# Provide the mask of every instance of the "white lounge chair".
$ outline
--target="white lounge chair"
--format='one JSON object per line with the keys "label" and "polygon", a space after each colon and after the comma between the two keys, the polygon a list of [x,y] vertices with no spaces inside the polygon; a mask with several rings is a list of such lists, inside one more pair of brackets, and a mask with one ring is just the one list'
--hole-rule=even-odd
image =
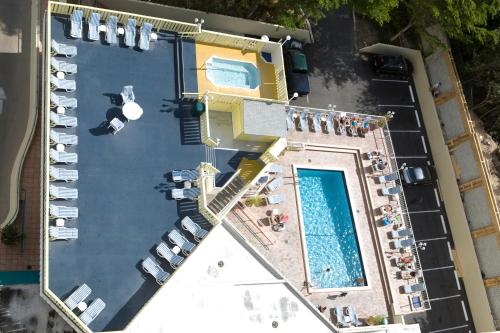
{"label": "white lounge chair", "polygon": [[308,112],[306,111],[302,111],[302,113],[300,115],[300,127],[301,131],[306,131],[304,130],[308,129]]}
{"label": "white lounge chair", "polygon": [[398,238],[413,237],[413,233],[412,229],[406,228],[402,229],[394,230],[391,231],[391,238],[396,239]]}
{"label": "white lounge chair", "polygon": [[397,180],[398,178],[399,180],[399,172],[397,171],[394,172],[389,174],[383,175],[378,177],[378,180],[380,183],[384,183]]}
{"label": "white lounge chair", "polygon": [[294,109],[290,108],[287,113],[287,119],[286,117],[287,126],[287,130],[290,130],[294,128],[295,127],[294,114],[295,114]]}
{"label": "white lounge chair", "polygon": [[53,39],[51,41],[51,45],[52,53],[55,54],[59,55],[63,55],[69,58],[73,57],[77,55],[77,50],[76,46],[59,43]]}
{"label": "white lounge chair", "polygon": [[181,263],[183,262],[184,258],[175,254],[168,246],[165,242],[161,242],[157,247],[156,250],[157,254],[161,257],[167,260],[172,268],[175,269],[180,266]]}
{"label": "white lounge chair", "polygon": [[72,116],[61,115],[51,111],[50,113],[50,117],[51,127],[55,127],[60,126],[58,127],[72,128],[77,126],[77,118]]}
{"label": "white lounge chair", "polygon": [[91,293],[92,291],[90,287],[84,283],[83,285],[82,285],[71,294],[64,302],[68,307],[70,310],[74,310],[80,302],[84,301]]}
{"label": "white lounge chair", "polygon": [[314,132],[319,133],[321,132],[321,114],[319,113],[314,113],[313,118],[313,124]]}
{"label": "white lounge chair", "polygon": [[99,40],[99,31],[100,19],[101,15],[98,13],[92,12],[88,21],[89,30],[88,31],[88,36],[89,40]]}
{"label": "white lounge chair", "polygon": [[151,23],[143,23],[142,28],[141,26],[140,31],[139,48],[142,50],[149,50],[150,44],[150,39],[151,33],[153,26]]}
{"label": "white lounge chair", "polygon": [[268,196],[267,199],[268,204],[278,204],[283,202],[284,200],[284,195],[280,193],[281,194],[272,195]]}
{"label": "white lounge chair", "polygon": [[78,229],[76,228],[59,227],[55,226],[50,226],[49,229],[49,236],[50,240],[63,240],[78,239]]}
{"label": "white lounge chair", "polygon": [[50,166],[49,170],[49,174],[50,180],[55,180],[59,181],[72,182],[78,180],[78,170],[74,170],[61,168],[58,168],[54,166]]}
{"label": "white lounge chair", "polygon": [[55,75],[51,75],[50,81],[52,89],[57,90],[64,90],[67,92],[72,92],[76,90],[76,82],[75,80],[61,79],[57,78]]}
{"label": "white lounge chair", "polygon": [[281,174],[283,171],[283,167],[281,165],[275,164],[274,163],[269,166],[268,171],[270,173],[277,174]]}
{"label": "white lounge chair", "polygon": [[392,195],[396,195],[402,192],[403,190],[404,189],[400,186],[394,186],[396,187],[384,188],[382,190],[382,194],[386,196]]}
{"label": "white lounge chair", "polygon": [[124,128],[124,124],[121,120],[117,118],[114,118],[110,121],[109,126],[110,127],[111,127],[113,132],[111,133],[115,134],[117,133]]}
{"label": "white lounge chair", "polygon": [[412,293],[421,292],[425,290],[425,284],[423,283],[419,283],[415,284],[408,284],[404,285],[404,293],[408,294]]}
{"label": "white lounge chair", "polygon": [[107,43],[112,44],[117,44],[118,42],[117,34],[118,24],[118,18],[115,16],[108,16],[106,23],[106,39]]}
{"label": "white lounge chair", "polygon": [[187,188],[179,189],[175,188],[171,190],[172,199],[176,200],[180,200],[184,199],[197,200],[197,199],[200,194],[200,190],[197,188]]}
{"label": "white lounge chair", "polygon": [[339,328],[349,327],[349,325],[346,319],[341,306],[337,306],[334,310],[333,312],[334,312],[336,319],[336,323]]}
{"label": "white lounge chair", "polygon": [[152,258],[148,257],[149,258],[144,259],[142,263],[142,267],[145,272],[152,275],[155,279],[156,281],[159,285],[163,285],[170,275],[170,274],[164,271]]}
{"label": "white lounge chair", "polygon": [[56,107],[60,106],[64,107],[68,109],[72,109],[77,107],[77,99],[72,97],[68,97],[51,92],[50,98],[51,102],[51,107]]}
{"label": "white lounge chair", "polygon": [[74,38],[82,38],[82,31],[83,11],[81,10],[74,10],[71,15],[70,17],[71,27],[70,32],[70,36]]}
{"label": "white lounge chair", "polygon": [[72,75],[77,73],[77,65],[75,64],[66,62],[62,60],[58,60],[57,58],[53,57],[51,57],[51,65],[54,71],[58,71],[63,72],[69,75]]}
{"label": "white lounge chair", "polygon": [[353,306],[351,305],[350,304],[347,308],[347,313],[349,316],[351,320],[351,324],[357,327],[362,325],[362,323],[358,318],[357,314]]}
{"label": "white lounge chair", "polygon": [[73,145],[77,145],[78,143],[78,139],[77,135],[69,134],[62,132],[57,131],[53,129],[51,129],[50,134],[50,139],[51,143],[56,144]]}
{"label": "white lounge chair", "polygon": [[198,178],[199,174],[197,170],[173,170],[172,173],[172,180],[175,182],[192,181],[196,181]]}
{"label": "white lounge chair", "polygon": [[131,47],[135,46],[136,32],[136,20],[134,19],[129,18],[125,27],[125,44],[126,46]]}
{"label": "white lounge chair", "polygon": [[413,246],[414,244],[415,246],[415,239],[413,238],[407,238],[409,239],[405,239],[401,240],[402,239],[397,239],[392,242],[393,246],[395,249],[399,249]]}
{"label": "white lounge chair", "polygon": [[193,236],[196,241],[199,242],[208,234],[208,231],[202,228],[196,223],[188,216],[185,216],[181,221],[181,225],[183,229],[190,232]]}
{"label": "white lounge chair", "polygon": [[81,319],[84,324],[89,325],[102,311],[105,307],[105,303],[100,298],[96,298],[84,312],[80,314],[79,318]]}
{"label": "white lounge chair", "polygon": [[283,186],[284,180],[283,182],[283,177],[278,177],[274,179],[269,183],[265,187],[268,192],[271,192]]}
{"label": "white lounge chair", "polygon": [[133,86],[131,85],[127,85],[122,88],[122,92],[120,94],[122,98],[122,103],[124,104],[128,102],[134,102],[135,100],[135,96],[133,90]]}
{"label": "white lounge chair", "polygon": [[63,151],[59,151],[54,149],[50,149],[49,153],[51,162],[54,163],[74,164],[78,162],[78,156],[76,153],[72,153]]}
{"label": "white lounge chair", "polygon": [[190,242],[175,229],[168,234],[168,238],[171,243],[177,245],[182,251],[185,255],[187,255],[191,254],[194,250],[196,246],[195,244]]}
{"label": "white lounge chair", "polygon": [[78,207],[60,206],[52,204],[49,207],[50,215],[51,217],[56,218],[60,218],[73,219],[78,218]]}
{"label": "white lounge chair", "polygon": [[334,133],[334,113],[329,113],[326,120],[326,129],[328,133]]}
{"label": "white lounge chair", "polygon": [[70,200],[77,199],[78,197],[78,189],[74,188],[63,187],[57,186],[51,184],[49,187],[49,191],[50,199],[54,200],[55,199],[61,199]]}

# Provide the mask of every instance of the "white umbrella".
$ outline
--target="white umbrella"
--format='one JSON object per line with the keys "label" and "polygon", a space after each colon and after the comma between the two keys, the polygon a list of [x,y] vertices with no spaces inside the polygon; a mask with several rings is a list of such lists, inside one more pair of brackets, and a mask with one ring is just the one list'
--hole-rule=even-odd
{"label": "white umbrella", "polygon": [[142,115],[143,114],[143,110],[137,103],[133,102],[128,102],[123,105],[122,110],[123,114],[127,119],[131,120],[135,120],[139,119]]}

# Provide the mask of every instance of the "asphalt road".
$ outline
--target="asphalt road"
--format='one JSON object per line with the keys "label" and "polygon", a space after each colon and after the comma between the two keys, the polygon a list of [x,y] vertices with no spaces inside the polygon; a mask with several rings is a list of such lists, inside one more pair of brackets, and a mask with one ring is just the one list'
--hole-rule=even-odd
{"label": "asphalt road", "polygon": [[[390,132],[394,146],[397,164],[418,165],[433,164],[425,128],[413,85],[411,81],[375,77],[365,56],[358,54],[355,41],[363,39],[356,35],[355,22],[350,12],[344,9],[327,16],[314,30],[316,44],[306,46],[305,52],[309,62],[311,92],[308,97],[302,97],[291,103],[298,105],[325,108],[330,104],[335,105],[337,110],[363,113],[384,114],[389,110],[395,112],[395,116],[389,124]],[[445,211],[441,201],[437,184],[435,179],[431,185],[404,188],[416,241],[426,243],[425,250],[419,251],[432,309],[425,312],[406,316],[406,323],[419,323],[422,332],[475,332],[463,284],[455,270],[451,253],[453,242]]]}

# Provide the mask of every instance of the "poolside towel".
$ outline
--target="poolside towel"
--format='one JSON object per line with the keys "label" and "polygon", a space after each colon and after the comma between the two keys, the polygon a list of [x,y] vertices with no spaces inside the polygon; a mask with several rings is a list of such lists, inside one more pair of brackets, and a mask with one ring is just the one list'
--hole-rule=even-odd
{"label": "poolside towel", "polygon": [[196,223],[188,216],[185,216],[181,221],[181,225],[183,229],[190,232],[193,236],[196,241],[199,242],[208,234],[208,231],[202,228]]}
{"label": "poolside towel", "polygon": [[136,20],[134,19],[129,18],[125,27],[125,44],[126,46],[131,47],[135,46],[136,32]]}
{"label": "poolside towel", "polygon": [[100,298],[96,298],[90,305],[79,317],[82,321],[84,324],[89,325],[102,311],[105,307],[105,303]]}
{"label": "poolside towel", "polygon": [[53,57],[51,57],[51,65],[54,71],[58,71],[66,73],[68,75],[72,75],[77,73],[77,65],[75,64],[66,62],[62,60],[58,60],[57,58]]}
{"label": "poolside towel", "polygon": [[177,245],[182,251],[185,255],[187,255],[191,254],[194,250],[196,246],[196,245],[190,242],[175,229],[168,234],[168,238],[171,243]]}
{"label": "poolside towel", "polygon": [[92,291],[90,287],[84,283],[69,296],[64,302],[68,307],[70,310],[74,310],[80,302],[84,301],[91,293],[91,291]]}
{"label": "poolside towel", "polygon": [[180,256],[179,256],[172,251],[165,242],[162,242],[157,246],[156,251],[158,255],[159,256],[167,260],[172,268],[175,269],[183,262],[184,258]]}
{"label": "poolside towel", "polygon": [[73,182],[77,180],[78,180],[78,170],[73,170],[62,168],[58,168],[54,166],[50,166],[49,171],[50,180],[56,180],[68,182]]}
{"label": "poolside towel", "polygon": [[106,39],[107,43],[112,44],[117,44],[118,42],[117,32],[118,26],[118,18],[115,16],[108,16],[106,23]]}
{"label": "poolside towel", "polygon": [[69,45],[61,43],[59,43],[53,39],[51,41],[51,47],[53,54],[62,55],[63,55],[69,58],[73,57],[77,55],[77,50],[76,46]]}
{"label": "poolside towel", "polygon": [[74,10],[71,15],[70,17],[71,27],[70,32],[70,36],[74,38],[82,38],[82,29],[83,11],[81,10]]}
{"label": "poolside towel", "polygon": [[170,274],[164,271],[155,261],[155,260],[150,257],[148,257],[142,261],[142,268],[146,273],[151,274],[159,285],[163,285],[170,275]]}
{"label": "poolside towel", "polygon": [[89,40],[99,40],[99,34],[100,16],[102,16],[98,13],[93,12],[90,16],[88,23],[89,26],[88,35]]}

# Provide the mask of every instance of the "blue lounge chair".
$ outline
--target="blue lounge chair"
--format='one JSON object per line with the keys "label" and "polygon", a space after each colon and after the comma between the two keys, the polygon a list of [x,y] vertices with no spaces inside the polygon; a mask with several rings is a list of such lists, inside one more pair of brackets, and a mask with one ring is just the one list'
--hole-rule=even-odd
{"label": "blue lounge chair", "polygon": [[399,180],[399,172],[397,171],[394,172],[389,174],[383,175],[378,177],[378,179],[380,183],[384,183],[397,180],[398,178]]}
{"label": "blue lounge chair", "polygon": [[171,243],[177,245],[185,255],[187,255],[191,254],[194,250],[196,246],[196,245],[190,242],[175,229],[168,234],[168,238]]}
{"label": "blue lounge chair", "polygon": [[57,78],[55,75],[51,75],[50,81],[52,90],[63,90],[67,92],[72,92],[76,90],[76,82],[75,80],[61,79]]}
{"label": "blue lounge chair", "polygon": [[419,283],[415,284],[408,284],[404,285],[404,293],[408,294],[412,293],[421,292],[425,290],[425,284],[423,283]]}
{"label": "blue lounge chair", "polygon": [[343,312],[342,307],[338,306],[333,309],[336,318],[336,322],[338,327],[341,328],[349,327],[349,325],[346,320]]}
{"label": "blue lounge chair", "polygon": [[157,254],[161,257],[167,260],[172,268],[175,269],[180,266],[184,259],[183,257],[177,255],[169,248],[165,242],[161,242],[157,247],[156,250]]}
{"label": "blue lounge chair", "polygon": [[171,190],[172,199],[176,200],[180,200],[184,199],[197,200],[199,195],[201,193],[199,188],[189,188],[177,189],[175,188]]}
{"label": "blue lounge chair", "polygon": [[150,39],[151,33],[153,26],[151,23],[144,23],[140,29],[139,49],[144,50],[149,50],[150,44]]}
{"label": "blue lounge chair", "polygon": [[308,112],[306,111],[302,111],[302,113],[300,115],[300,127],[301,131],[305,131],[308,127]]}
{"label": "blue lounge chair", "polygon": [[383,188],[382,190],[382,194],[385,196],[396,195],[402,192],[403,190],[404,189],[400,186],[395,186],[397,187]]}
{"label": "blue lounge chair", "polygon": [[65,132],[60,132],[53,129],[51,129],[50,132],[50,140],[52,144],[76,145],[78,144],[78,139],[77,135],[64,133]]}
{"label": "blue lounge chair", "polygon": [[72,153],[63,151],[59,151],[54,149],[50,149],[49,154],[51,163],[56,163],[73,164],[78,162],[78,156],[76,153]]}
{"label": "blue lounge chair", "polygon": [[136,32],[136,20],[134,19],[129,18],[125,27],[125,44],[126,46],[131,47],[135,46]]}
{"label": "blue lounge chair", "polygon": [[284,180],[283,182],[283,177],[277,177],[269,183],[265,187],[268,192],[270,192],[274,191],[282,186],[283,186]]}
{"label": "blue lounge chair", "polygon": [[326,128],[328,133],[334,133],[334,115],[333,113],[329,113],[326,120]]}
{"label": "blue lounge chair", "polygon": [[60,206],[52,204],[49,207],[50,216],[54,218],[60,218],[73,219],[78,218],[78,208],[76,207]]}
{"label": "blue lounge chair", "polygon": [[84,283],[83,285],[82,285],[71,294],[64,302],[67,305],[70,310],[74,310],[80,302],[84,301],[91,293],[92,291],[90,287]]}
{"label": "blue lounge chair", "polygon": [[82,38],[82,29],[83,11],[81,10],[74,10],[70,17],[71,27],[70,32],[70,36],[74,38]]}
{"label": "blue lounge chair", "polygon": [[285,198],[283,194],[279,193],[281,194],[272,195],[268,196],[267,199],[268,204],[278,204],[283,202]]}
{"label": "blue lounge chair", "polygon": [[50,96],[51,106],[52,107],[56,107],[60,106],[64,107],[68,109],[72,109],[77,107],[77,100],[76,98],[68,97],[51,92]]}
{"label": "blue lounge chair", "polygon": [[294,128],[295,127],[294,114],[295,114],[294,109],[290,108],[287,113],[287,117],[286,119],[287,125],[287,129],[290,130]]}
{"label": "blue lounge chair", "polygon": [[314,130],[316,133],[320,133],[321,131],[321,114],[319,113],[315,113],[313,116],[313,126]]}
{"label": "blue lounge chair", "polygon": [[144,259],[142,263],[142,267],[145,272],[152,275],[155,279],[156,281],[159,285],[163,285],[170,275],[169,273],[164,271],[151,257],[147,257],[149,258]]}
{"label": "blue lounge chair", "polygon": [[396,240],[392,242],[394,248],[397,249],[409,247],[413,246],[416,243],[414,238],[409,238],[407,239],[402,239],[404,240],[398,239],[396,239]]}
{"label": "blue lounge chair", "polygon": [[54,57],[51,57],[51,65],[54,71],[59,72],[57,71],[63,72],[68,75],[72,75],[77,73],[77,65],[75,64],[66,62],[58,59]]}
{"label": "blue lounge chair", "polygon": [[59,127],[72,128],[77,126],[77,119],[76,117],[63,115],[51,111],[50,113],[50,117],[51,127],[55,127],[57,126]]}
{"label": "blue lounge chair", "polygon": [[183,229],[190,232],[193,236],[196,241],[199,242],[208,234],[208,231],[202,228],[192,220],[189,216],[185,216],[181,221],[181,225]]}
{"label": "blue lounge chair", "polygon": [[76,228],[59,227],[55,226],[50,226],[49,229],[49,236],[50,240],[63,240],[78,239],[78,229]]}
{"label": "blue lounge chair", "polygon": [[350,322],[355,326],[361,326],[362,324],[362,322],[360,321],[354,308],[351,304],[347,308],[347,312],[350,318]]}
{"label": "blue lounge chair", "polygon": [[99,40],[99,31],[100,19],[101,15],[98,13],[93,12],[92,14],[91,12],[90,18],[88,22],[89,28],[88,32],[88,36],[89,40]]}
{"label": "blue lounge chair", "polygon": [[78,197],[78,189],[65,187],[57,186],[51,184],[49,187],[49,195],[51,200],[58,199],[71,200],[79,198]]}
{"label": "blue lounge chair", "polygon": [[90,305],[79,317],[82,322],[87,325],[89,325],[102,311],[105,307],[105,303],[100,298],[96,298]]}
{"label": "blue lounge chair", "polygon": [[112,44],[117,44],[118,42],[117,32],[118,26],[118,18],[115,16],[110,16],[107,18],[106,27],[106,39],[107,43]]}
{"label": "blue lounge chair", "polygon": [[52,54],[59,55],[63,55],[69,58],[73,57],[77,55],[77,50],[76,46],[59,43],[53,39],[51,41],[51,46]]}
{"label": "blue lounge chair", "polygon": [[393,239],[409,237],[413,237],[413,233],[412,229],[406,228],[402,229],[394,230],[391,231],[391,236]]}
{"label": "blue lounge chair", "polygon": [[74,170],[61,168],[58,168],[54,166],[50,166],[49,170],[49,174],[50,180],[55,181],[73,182],[77,180],[78,180],[78,170]]}
{"label": "blue lounge chair", "polygon": [[196,181],[199,175],[198,171],[196,170],[173,170],[172,173],[172,180],[175,182],[192,181]]}

